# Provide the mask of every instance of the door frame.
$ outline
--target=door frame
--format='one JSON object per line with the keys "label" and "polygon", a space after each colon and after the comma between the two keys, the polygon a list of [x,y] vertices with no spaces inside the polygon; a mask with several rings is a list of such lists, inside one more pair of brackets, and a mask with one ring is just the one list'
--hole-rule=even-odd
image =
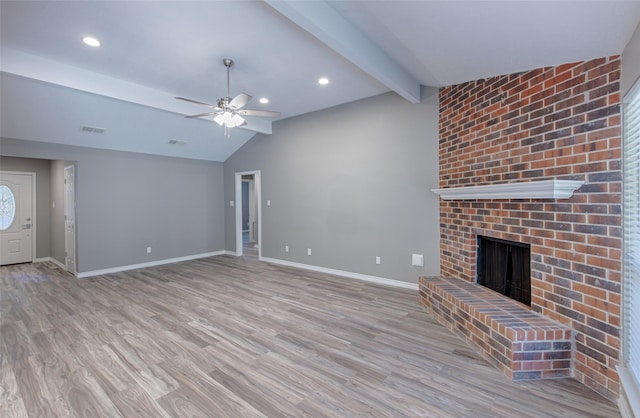
{"label": "door frame", "polygon": [[235,173],[235,226],[236,248],[236,256],[243,256],[242,225],[242,175],[253,175],[255,199],[257,208],[256,219],[258,223],[258,239],[256,244],[258,248],[258,259],[262,259],[262,228],[261,205],[261,173],[259,169],[254,171],[238,172]]}
{"label": "door frame", "polygon": [[6,171],[2,170],[0,173],[4,174],[13,175],[27,175],[31,177],[31,217],[32,221],[31,225],[32,235],[32,243],[31,264],[37,259],[36,255],[37,231],[37,213],[36,188],[37,184],[36,179],[36,172]]}
{"label": "door frame", "polygon": [[[73,275],[77,275],[77,261],[78,257],[76,231],[77,224],[76,201],[76,190],[75,186],[76,182],[76,168],[74,164],[64,166],[63,171],[63,196],[64,194],[63,202],[64,206],[63,210],[65,219],[64,218],[65,229],[64,227],[65,250],[65,269]],[[74,217],[73,222],[74,226],[73,229],[73,246],[74,252],[73,271],[69,269],[68,256],[68,250],[69,246],[67,230],[67,224],[68,204],[72,204]],[[73,202],[67,202],[66,187],[72,187]],[[66,173],[68,169],[70,169],[72,180],[72,186],[67,186],[66,179]]]}

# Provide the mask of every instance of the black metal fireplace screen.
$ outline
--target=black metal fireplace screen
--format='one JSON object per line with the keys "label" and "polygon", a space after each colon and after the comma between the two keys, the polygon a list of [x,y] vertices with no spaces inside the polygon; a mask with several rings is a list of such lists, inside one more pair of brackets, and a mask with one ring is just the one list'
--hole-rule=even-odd
{"label": "black metal fireplace screen", "polygon": [[482,236],[478,236],[477,277],[478,283],[524,304],[531,305],[530,262],[530,245]]}

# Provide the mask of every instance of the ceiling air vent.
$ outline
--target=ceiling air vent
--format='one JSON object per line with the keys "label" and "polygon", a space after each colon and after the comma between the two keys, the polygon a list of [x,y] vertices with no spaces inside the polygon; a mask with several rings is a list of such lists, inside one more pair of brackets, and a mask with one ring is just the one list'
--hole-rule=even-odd
{"label": "ceiling air vent", "polygon": [[106,130],[107,129],[98,127],[86,125],[81,125],[81,132],[86,133],[90,133],[102,135],[100,134],[103,134]]}
{"label": "ceiling air vent", "polygon": [[172,139],[168,141],[169,144],[174,145],[186,145],[187,143],[187,142],[183,140]]}

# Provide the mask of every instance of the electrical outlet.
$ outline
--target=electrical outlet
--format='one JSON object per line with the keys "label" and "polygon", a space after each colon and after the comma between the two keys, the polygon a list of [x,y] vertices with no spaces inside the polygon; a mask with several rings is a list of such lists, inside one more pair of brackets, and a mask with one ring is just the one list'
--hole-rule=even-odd
{"label": "electrical outlet", "polygon": [[287,252],[289,252],[289,246],[287,245],[285,245],[285,252],[289,253]]}
{"label": "electrical outlet", "polygon": [[146,250],[147,254],[150,254],[151,252],[151,248],[149,245]]}
{"label": "electrical outlet", "polygon": [[307,255],[310,256],[311,256],[311,248],[308,248],[307,251]]}
{"label": "electrical outlet", "polygon": [[377,265],[381,264],[381,257],[377,256],[376,255],[375,262]]}

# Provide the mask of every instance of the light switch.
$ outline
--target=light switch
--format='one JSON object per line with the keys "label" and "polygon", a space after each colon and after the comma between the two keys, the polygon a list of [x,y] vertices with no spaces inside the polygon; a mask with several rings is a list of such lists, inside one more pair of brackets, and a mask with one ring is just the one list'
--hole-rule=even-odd
{"label": "light switch", "polygon": [[230,201],[230,203],[229,201],[230,207],[234,207],[235,205],[234,201]]}
{"label": "light switch", "polygon": [[267,200],[267,206],[271,206],[271,204],[270,200]]}
{"label": "light switch", "polygon": [[424,256],[421,254],[412,254],[412,266],[416,266],[423,267],[424,265]]}

